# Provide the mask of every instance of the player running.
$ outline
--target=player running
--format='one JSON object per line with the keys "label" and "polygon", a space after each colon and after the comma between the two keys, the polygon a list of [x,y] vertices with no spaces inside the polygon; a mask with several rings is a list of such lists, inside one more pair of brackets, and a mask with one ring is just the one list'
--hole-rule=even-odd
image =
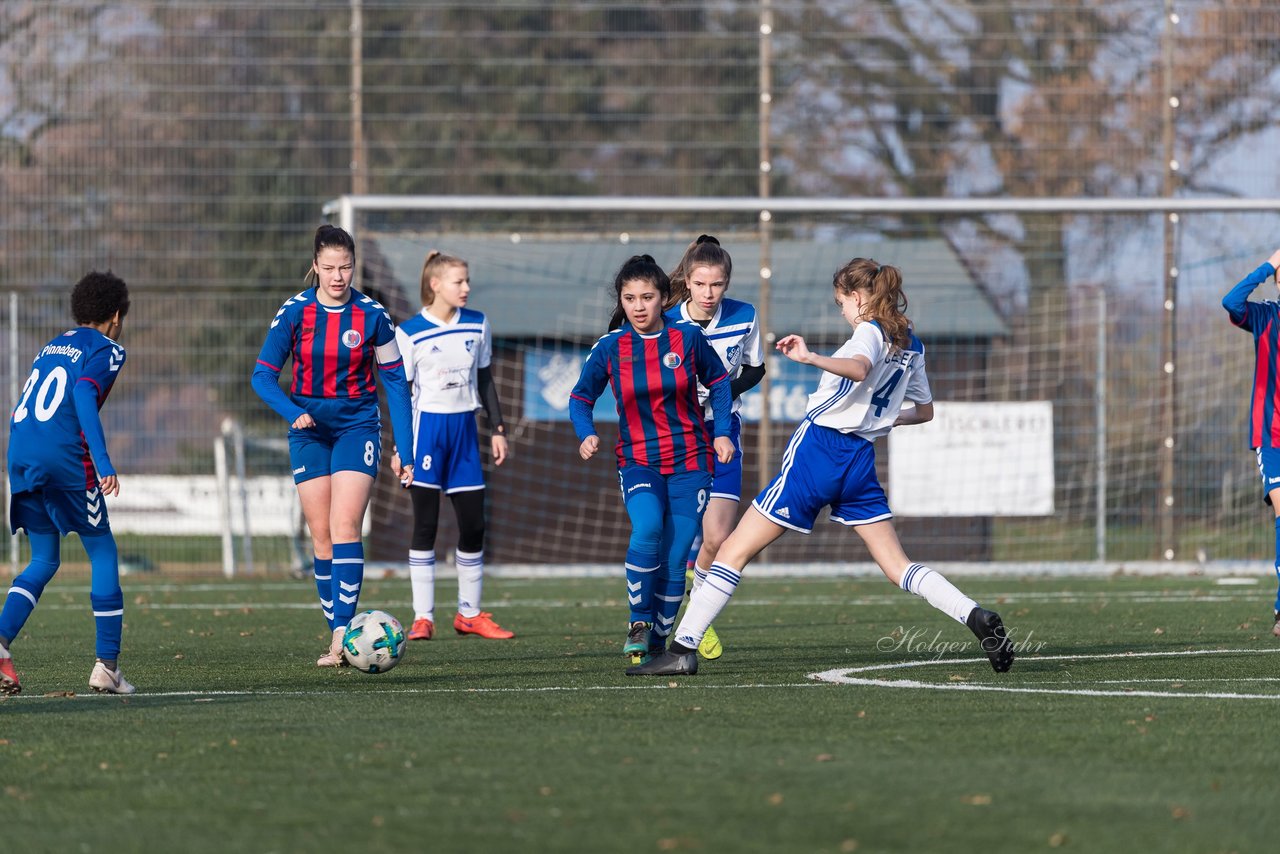
{"label": "player running", "polygon": [[[591,410],[607,384],[612,388],[618,410],[619,436],[615,450],[623,500],[633,527],[624,565],[630,616],[624,653],[634,662],[663,650],[683,597],[685,559],[707,503],[714,460],[729,462],[735,450],[729,437],[730,385],[722,362],[696,324],[667,322],[661,308],[670,295],[670,280],[650,255],[633,256],[618,270],[613,287],[617,300],[609,332],[596,342],[570,395],[569,408],[583,461],[591,458],[600,448]],[[715,413],[713,442],[708,435],[698,398],[698,384],[708,387]]]}
{"label": "player running", "polygon": [[[1262,485],[1264,502],[1272,506],[1275,516],[1275,571],[1280,582],[1280,494],[1280,417],[1277,406],[1277,388],[1280,382],[1277,357],[1280,352],[1280,302],[1273,300],[1252,302],[1247,299],[1255,288],[1276,275],[1280,264],[1280,248],[1270,258],[1231,289],[1222,301],[1232,323],[1239,328],[1254,334],[1255,368],[1249,415],[1250,446],[1255,452]],[[1280,638],[1280,583],[1273,609],[1273,635]]]}
{"label": "player running", "polygon": [[[809,534],[820,510],[830,504],[832,520],[855,528],[888,580],[917,595],[967,627],[977,636],[995,671],[1008,671],[1015,654],[999,615],[982,608],[934,570],[909,560],[897,537],[888,503],[875,471],[874,441],[895,426],[928,422],[933,416],[932,396],[925,370],[924,346],[910,329],[899,269],[857,257],[835,273],[835,301],[854,335],[830,357],[813,354],[801,336],[789,335],[776,342],[777,349],[795,362],[816,366],[823,371],[816,391],[809,398],[806,414],[785,449],[782,470],[756,499],[718,552],[707,579],[693,595],[668,651],[626,671],[628,675],[697,674],[697,649],[706,629],[730,600],[748,563],[788,529]],[[905,399],[915,404],[902,412]]]}
{"label": "player running", "polygon": [[[737,520],[742,486],[741,395],[756,386],[764,376],[765,366],[757,313],[751,304],[726,297],[732,272],[732,259],[714,236],[703,234],[690,244],[671,276],[672,294],[666,316],[669,321],[689,321],[702,327],[710,343],[722,359],[730,377],[731,409],[730,437],[735,448],[734,458],[726,463],[716,461],[709,503],[702,519],[701,533],[690,553],[691,567],[686,579],[692,593],[701,586],[720,546],[732,531]],[[723,655],[723,646],[713,627],[709,625],[697,649],[704,658],[715,659]],[[707,389],[700,385],[698,390],[708,428],[712,430],[714,417]]]}
{"label": "player running", "polygon": [[497,624],[490,613],[481,610],[485,524],[485,487],[479,453],[475,410],[484,408],[492,431],[490,447],[495,466],[503,464],[508,450],[502,415],[491,368],[492,340],[488,323],[483,313],[466,307],[471,287],[467,262],[433,250],[426,256],[421,277],[422,310],[399,326],[397,338],[413,393],[415,475],[410,485],[414,522],[409,558],[410,577],[415,618],[408,636],[410,640],[430,640],[435,632],[434,614],[435,544],[442,491],[450,496],[460,532],[457,547],[458,597],[454,631],[492,639],[511,639],[515,634]]}
{"label": "player running", "polygon": [[11,417],[8,465],[11,496],[10,530],[25,529],[31,545],[31,562],[14,580],[0,612],[0,693],[15,694],[22,689],[8,648],[23,627],[59,567],[61,536],[77,533],[91,562],[90,600],[96,625],[96,658],[88,682],[94,692],[133,694],[136,688],[124,678],[118,664],[122,632],[124,602],[119,580],[118,553],[104,497],[119,494],[119,478],[109,456],[99,412],[125,363],[126,353],[118,342],[130,304],[126,282],[110,273],[90,272],[72,288],[71,309],[76,328],[60,334],[38,352]]}
{"label": "player running", "polygon": [[[410,450],[411,426],[409,394],[393,323],[381,304],[352,288],[356,245],[344,229],[324,224],[315,233],[313,259],[307,279],[313,286],[284,302],[271,323],[251,380],[254,389],[290,426],[288,434],[292,472],[313,544],[315,582],[323,613],[331,632],[330,646],[316,662],[318,666],[341,666],[341,645],[347,624],[355,613],[364,573],[363,521],[381,456],[380,419],[373,368],[377,364],[387,398],[396,448]],[[289,396],[279,387],[279,376],[286,360],[293,358],[293,374]],[[412,464],[406,464],[395,472],[404,481],[412,476]]]}

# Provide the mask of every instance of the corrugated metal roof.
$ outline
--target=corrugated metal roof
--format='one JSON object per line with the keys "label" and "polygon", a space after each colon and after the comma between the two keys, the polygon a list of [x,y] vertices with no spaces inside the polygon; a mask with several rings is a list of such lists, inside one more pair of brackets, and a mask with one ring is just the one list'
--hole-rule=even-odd
{"label": "corrugated metal roof", "polygon": [[[675,266],[688,243],[668,239],[619,241],[602,239],[523,236],[519,241],[491,235],[395,234],[361,234],[362,239],[373,241],[411,305],[419,305],[419,278],[424,257],[430,249],[438,249],[468,261],[472,280],[471,306],[486,313],[496,337],[582,338],[602,334],[613,306],[611,279],[626,258],[639,253],[651,254],[666,270]],[[819,241],[775,240],[772,251],[772,299],[771,330],[780,335],[792,332],[816,336],[841,336],[848,330],[832,302],[831,276],[849,259],[861,256],[896,265],[903,271],[909,314],[922,338],[983,338],[1008,334],[1007,325],[946,243],[940,240]],[[729,296],[754,303],[758,302],[760,254],[758,243],[725,239],[723,244],[735,263]]]}

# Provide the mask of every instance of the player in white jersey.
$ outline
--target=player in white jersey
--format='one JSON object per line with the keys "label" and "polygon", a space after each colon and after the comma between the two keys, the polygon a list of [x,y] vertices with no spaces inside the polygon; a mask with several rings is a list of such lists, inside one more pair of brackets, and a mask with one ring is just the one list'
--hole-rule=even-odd
{"label": "player in white jersey", "polygon": [[[688,588],[691,594],[701,586],[720,546],[732,531],[737,520],[741,495],[743,458],[740,417],[741,395],[758,384],[766,373],[757,312],[751,304],[726,297],[732,273],[732,259],[714,236],[703,234],[689,245],[670,277],[672,292],[666,317],[673,321],[684,320],[701,325],[707,338],[724,363],[729,376],[732,401],[731,435],[735,451],[733,460],[727,463],[716,462],[710,499],[702,520],[701,533],[690,554]],[[699,646],[699,653],[710,660],[723,655],[723,647],[714,627],[708,626]],[[697,392],[710,430],[715,417],[708,390],[700,384]]]}
{"label": "player in white jersey", "polygon": [[[787,335],[775,345],[788,359],[824,370],[816,392],[809,397],[807,413],[786,447],[781,472],[759,496],[718,552],[705,582],[694,595],[667,652],[627,671],[628,675],[696,674],[698,665],[696,651],[704,632],[732,596],[747,564],[788,529],[809,533],[821,508],[831,506],[831,520],[856,528],[877,564],[891,582],[925,599],[932,605],[965,625],[976,635],[994,670],[1005,673],[1013,662],[1014,650],[999,615],[981,607],[934,570],[908,559],[892,524],[892,515],[875,471],[874,439],[896,426],[923,423],[933,418],[932,396],[925,372],[924,348],[910,329],[899,269],[857,257],[835,273],[835,300],[854,333],[830,358],[812,353],[801,335]],[[905,399],[915,406],[903,410]]]}
{"label": "player in white jersey", "polygon": [[480,461],[475,410],[484,408],[492,431],[491,450],[495,466],[503,464],[508,450],[502,415],[491,371],[492,343],[488,322],[482,313],[465,307],[470,293],[469,267],[464,260],[432,250],[425,259],[421,280],[422,310],[399,326],[396,332],[412,390],[414,417],[414,478],[409,484],[414,518],[409,564],[415,618],[408,637],[412,640],[429,640],[435,635],[434,590],[436,560],[435,549],[441,491],[450,495],[457,519],[459,538],[455,554],[458,574],[458,609],[452,624],[458,634],[505,640],[514,636],[480,608],[485,527],[483,474]]}

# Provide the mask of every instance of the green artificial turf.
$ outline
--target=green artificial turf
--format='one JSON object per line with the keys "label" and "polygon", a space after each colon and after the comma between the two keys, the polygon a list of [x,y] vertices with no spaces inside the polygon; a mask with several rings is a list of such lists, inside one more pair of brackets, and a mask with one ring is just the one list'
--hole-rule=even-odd
{"label": "green artificial turf", "polygon": [[[753,579],[749,573],[718,625],[727,652],[691,678],[643,680],[623,676],[625,621],[621,580],[487,581],[485,606],[518,635],[509,642],[457,637],[443,617],[436,640],[412,643],[398,668],[377,676],[313,666],[327,636],[309,581],[168,582],[127,579],[123,670],[140,692],[128,698],[87,695],[94,637],[86,586],[74,580],[52,583],[13,650],[25,692],[0,701],[0,766],[4,851],[211,851],[831,851],[1249,851],[1267,849],[1273,837],[1264,819],[1274,804],[1274,721],[1280,711],[1280,640],[1270,636],[1271,582],[1225,587],[1208,578],[954,579],[980,602],[1001,612],[1024,653],[1009,674],[993,674],[965,628],[881,580]],[[366,582],[361,606],[387,609],[408,623],[408,582]],[[827,670],[879,685],[823,683],[810,676]],[[437,601],[451,603],[453,587],[439,583]]]}

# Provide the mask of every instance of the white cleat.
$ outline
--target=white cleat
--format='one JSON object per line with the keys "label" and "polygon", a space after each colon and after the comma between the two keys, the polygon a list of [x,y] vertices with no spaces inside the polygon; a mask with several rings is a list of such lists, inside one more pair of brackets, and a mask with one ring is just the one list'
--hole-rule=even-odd
{"label": "white cleat", "polygon": [[334,630],[329,650],[317,659],[316,665],[320,667],[338,667],[347,666],[342,650],[346,630],[344,626]]}
{"label": "white cleat", "polygon": [[124,678],[119,668],[111,671],[102,661],[96,661],[89,679],[89,685],[92,690],[99,693],[126,694],[135,694],[136,688]]}

